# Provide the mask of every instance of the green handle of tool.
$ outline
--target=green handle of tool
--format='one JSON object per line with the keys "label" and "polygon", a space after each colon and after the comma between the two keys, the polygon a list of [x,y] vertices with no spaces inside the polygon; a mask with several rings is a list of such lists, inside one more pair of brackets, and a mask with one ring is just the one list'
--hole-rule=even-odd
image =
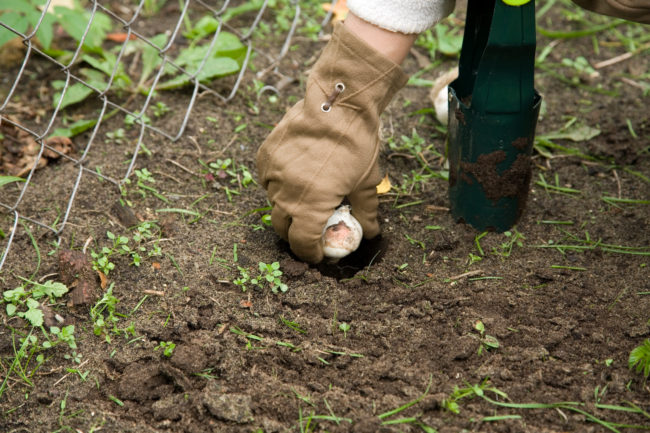
{"label": "green handle of tool", "polygon": [[469,0],[468,4],[465,33],[459,67],[459,77],[456,87],[461,101],[471,95],[471,106],[476,112],[495,113],[515,113],[528,110],[533,106],[535,97],[533,87],[535,48],[536,44],[534,0],[520,6],[509,6],[501,0]]}
{"label": "green handle of tool", "polygon": [[534,91],[535,31],[534,0],[520,6],[510,6],[502,0],[468,0],[465,31],[459,65],[459,78],[449,85],[449,193],[451,214],[455,220],[464,222],[479,230],[495,230],[501,232],[508,230],[515,224],[525,208],[531,175],[530,159],[533,148],[535,129],[542,98]]}

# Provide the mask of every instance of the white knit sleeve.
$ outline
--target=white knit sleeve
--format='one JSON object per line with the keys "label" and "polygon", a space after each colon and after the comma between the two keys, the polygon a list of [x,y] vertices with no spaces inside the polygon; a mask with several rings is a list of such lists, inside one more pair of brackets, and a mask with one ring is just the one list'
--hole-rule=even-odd
{"label": "white knit sleeve", "polygon": [[422,32],[450,14],[455,6],[455,0],[348,0],[347,5],[350,11],[358,17],[379,27],[392,31],[409,34]]}

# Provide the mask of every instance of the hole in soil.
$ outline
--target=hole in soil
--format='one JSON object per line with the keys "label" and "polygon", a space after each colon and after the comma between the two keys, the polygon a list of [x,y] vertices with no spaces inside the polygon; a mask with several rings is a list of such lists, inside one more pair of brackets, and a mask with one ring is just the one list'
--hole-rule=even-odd
{"label": "hole in soil", "polygon": [[337,280],[350,278],[371,264],[379,263],[382,259],[388,246],[388,239],[380,235],[371,240],[363,239],[359,247],[356,251],[333,264],[324,262],[316,266],[320,273],[325,276],[336,278]]}

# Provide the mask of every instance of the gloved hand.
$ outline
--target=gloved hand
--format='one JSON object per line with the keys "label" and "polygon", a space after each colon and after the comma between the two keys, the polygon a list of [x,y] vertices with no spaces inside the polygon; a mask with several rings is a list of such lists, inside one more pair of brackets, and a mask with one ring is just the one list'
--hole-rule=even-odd
{"label": "gloved hand", "polygon": [[349,200],[353,214],[361,224],[366,238],[374,238],[380,231],[377,216],[378,201],[375,186],[382,180],[377,162],[379,151],[379,116],[397,91],[406,84],[407,77],[399,66],[370,47],[339,23],[335,28],[331,39],[311,71],[307,83],[305,98],[291,108],[261,146],[257,155],[257,165],[260,180],[273,206],[272,223],[275,230],[282,238],[289,241],[292,250],[300,259],[316,264],[324,258],[320,238],[327,220],[346,196]]}

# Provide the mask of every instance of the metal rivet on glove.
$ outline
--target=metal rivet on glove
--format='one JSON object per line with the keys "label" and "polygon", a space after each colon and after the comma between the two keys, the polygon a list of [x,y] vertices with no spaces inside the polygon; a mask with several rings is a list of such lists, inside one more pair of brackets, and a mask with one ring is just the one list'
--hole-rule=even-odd
{"label": "metal rivet on glove", "polygon": [[345,90],[345,85],[340,82],[335,85],[335,88],[331,95],[328,97],[327,101],[322,104],[320,109],[324,112],[329,112],[335,99]]}

